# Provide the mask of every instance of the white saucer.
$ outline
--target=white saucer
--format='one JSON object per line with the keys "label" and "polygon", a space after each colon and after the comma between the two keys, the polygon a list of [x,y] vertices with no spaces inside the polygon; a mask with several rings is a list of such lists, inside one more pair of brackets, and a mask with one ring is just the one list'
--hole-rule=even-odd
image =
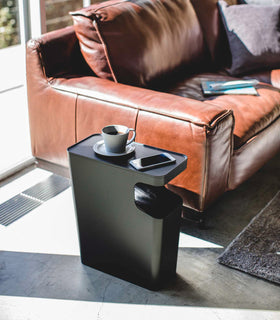
{"label": "white saucer", "polygon": [[121,153],[117,153],[107,152],[105,148],[105,145],[103,140],[102,140],[98,142],[93,146],[93,150],[98,154],[103,156],[112,157],[118,157],[127,155],[131,153],[135,150],[135,145],[133,144],[127,145],[126,148],[125,152]]}

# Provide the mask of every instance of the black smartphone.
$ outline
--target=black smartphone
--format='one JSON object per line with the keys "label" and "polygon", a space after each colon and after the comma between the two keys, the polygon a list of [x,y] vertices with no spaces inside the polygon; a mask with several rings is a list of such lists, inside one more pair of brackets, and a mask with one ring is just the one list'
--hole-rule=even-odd
{"label": "black smartphone", "polygon": [[146,170],[150,169],[167,165],[176,162],[176,159],[169,154],[167,153],[160,153],[162,154],[157,154],[152,156],[140,158],[132,160],[129,162],[131,166],[138,170]]}

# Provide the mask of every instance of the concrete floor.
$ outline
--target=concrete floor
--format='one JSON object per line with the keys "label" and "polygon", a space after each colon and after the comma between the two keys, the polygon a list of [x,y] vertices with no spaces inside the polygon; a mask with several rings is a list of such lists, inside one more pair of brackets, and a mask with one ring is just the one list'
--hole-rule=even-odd
{"label": "concrete floor", "polygon": [[[75,216],[70,188],[11,225],[7,227],[0,226],[0,320],[21,319],[142,319],[175,319],[181,317],[192,319],[220,319],[273,320],[280,319],[280,286],[272,283],[220,265],[216,261],[217,257],[231,241],[272,198],[280,188],[280,154],[278,154],[253,177],[236,190],[226,194],[206,212],[206,227],[200,228],[195,222],[183,220],[181,229],[176,279],[161,290],[156,292],[150,291],[83,265],[80,261]],[[0,193],[0,201],[4,200],[48,176],[50,172],[41,169],[37,169],[29,172],[18,179],[3,186]]]}

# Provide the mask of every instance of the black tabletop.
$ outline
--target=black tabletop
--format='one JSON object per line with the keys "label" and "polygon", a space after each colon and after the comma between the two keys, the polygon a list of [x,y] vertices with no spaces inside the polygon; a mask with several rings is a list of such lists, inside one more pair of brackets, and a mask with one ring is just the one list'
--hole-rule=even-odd
{"label": "black tabletop", "polygon": [[[102,136],[99,134],[94,134],[68,148],[68,152],[71,154],[75,154],[84,157],[110,165],[117,166],[125,170],[129,170],[134,171],[135,174],[144,175],[149,175],[149,176],[165,178],[166,181],[169,181],[176,176],[186,168],[187,162],[187,156],[177,153],[162,149],[157,148],[143,144],[138,143],[134,142],[135,149],[133,152],[125,156],[117,157],[102,156],[94,152],[93,148],[96,143],[102,140]],[[147,170],[143,171],[139,171],[133,168],[129,163],[130,160],[138,158],[146,157],[162,153],[164,152],[168,153],[176,159],[175,163],[165,166]]]}

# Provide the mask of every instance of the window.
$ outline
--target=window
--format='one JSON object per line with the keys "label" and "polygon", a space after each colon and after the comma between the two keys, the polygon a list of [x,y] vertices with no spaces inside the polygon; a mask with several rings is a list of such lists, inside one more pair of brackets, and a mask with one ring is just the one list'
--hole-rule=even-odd
{"label": "window", "polygon": [[47,32],[51,31],[68,26],[73,24],[71,16],[69,15],[69,11],[73,11],[77,10],[82,7],[90,5],[90,3],[96,2],[98,1],[82,0],[45,0],[46,25],[46,30]]}
{"label": "window", "polygon": [[0,0],[0,49],[19,44],[20,42],[19,16],[18,1],[16,0]]}
{"label": "window", "polygon": [[73,24],[71,16],[69,15],[69,11],[73,11],[83,7],[83,0],[47,0],[45,1],[46,23],[46,28],[47,32],[51,31],[68,26]]}

